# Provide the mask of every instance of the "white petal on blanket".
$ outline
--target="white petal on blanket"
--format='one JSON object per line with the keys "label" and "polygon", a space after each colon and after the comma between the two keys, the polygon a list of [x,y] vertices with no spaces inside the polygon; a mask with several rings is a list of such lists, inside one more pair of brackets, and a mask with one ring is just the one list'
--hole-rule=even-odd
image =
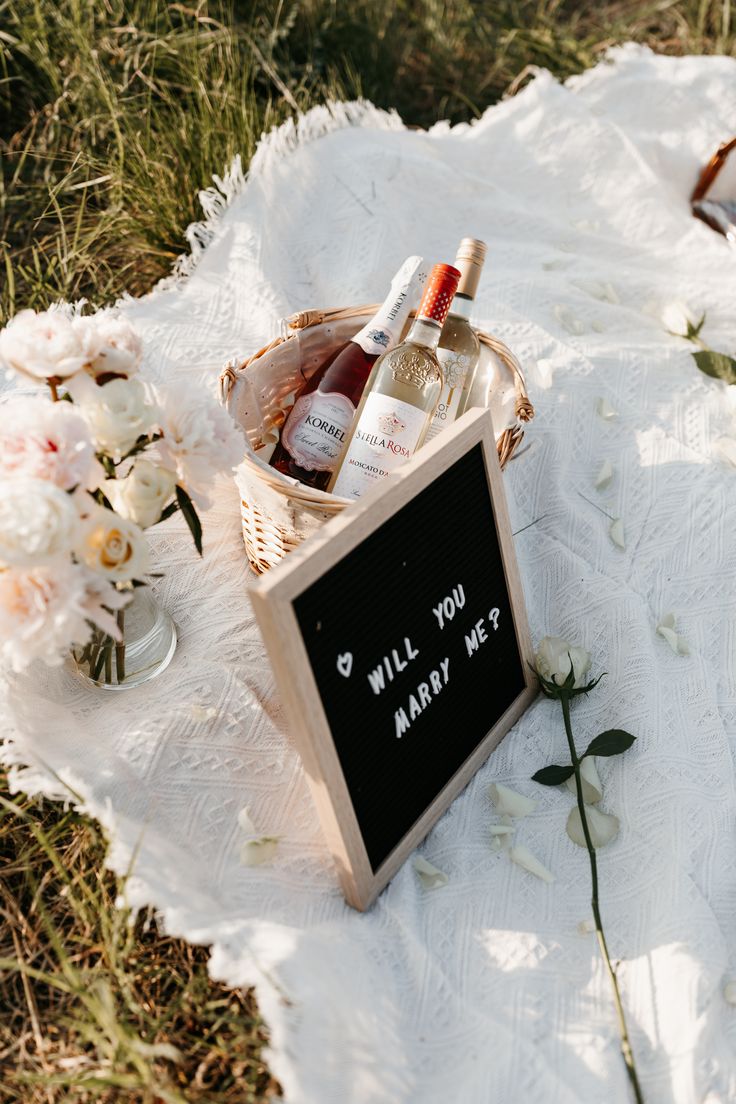
{"label": "white petal on blanket", "polygon": [[[586,804],[594,804],[601,800],[603,794],[602,787],[594,757],[586,755],[581,762],[581,770],[583,799]],[[566,785],[572,794],[576,795],[575,775],[566,780]]]}
{"label": "white petal on blanket", "polygon": [[656,633],[665,639],[674,653],[679,655],[686,656],[690,654],[689,646],[685,638],[678,634],[675,630],[675,619],[674,614],[670,613],[665,615],[657,626]]}
{"label": "white petal on blanket", "polygon": [[606,460],[603,463],[596,477],[594,487],[600,491],[607,489],[614,477],[614,469],[610,461]]}
{"label": "white petal on blanket", "polygon": [[609,534],[614,544],[621,549],[625,549],[625,542],[623,522],[620,518],[612,520],[609,530]]}
{"label": "white petal on blanket", "polygon": [[[618,818],[611,814],[604,813],[592,805],[586,807],[586,818],[593,847],[597,849],[604,846],[617,836],[620,826]],[[576,805],[571,811],[566,824],[567,834],[573,842],[582,847],[587,847],[579,809]]]}
{"label": "white petal on blanket", "polygon": [[529,814],[535,810],[536,802],[500,784],[492,784],[489,788],[489,795],[499,814],[505,814],[511,817],[519,818]]}
{"label": "white petal on blanket", "polygon": [[712,444],[711,453],[713,458],[732,467],[736,467],[736,439],[725,437],[720,437]]}
{"label": "white petal on blanket", "polygon": [[245,841],[241,848],[240,857],[241,864],[245,866],[258,866],[272,861],[276,853],[279,841],[278,837],[263,836],[257,839]]}
{"label": "white petal on blanket", "polygon": [[597,414],[604,420],[612,420],[618,417],[618,412],[612,407],[607,399],[602,397],[597,400],[596,407]]}
{"label": "white petal on blanket", "polygon": [[237,820],[239,825],[244,832],[249,835],[256,835],[257,833],[256,829],[251,819],[248,806],[242,808],[238,814]]}
{"label": "white petal on blanket", "polygon": [[573,315],[573,313],[563,305],[559,304],[554,307],[554,315],[563,327],[572,335],[580,335],[585,332],[585,327],[582,321]]}
{"label": "white petal on blanket", "polygon": [[510,850],[509,856],[512,861],[545,882],[550,883],[554,881],[554,876],[524,845],[517,845]]}
{"label": "white petal on blanket", "polygon": [[736,1005],[736,980],[731,980],[724,985],[723,994],[726,1001],[732,1005]]}
{"label": "white petal on blanket", "polygon": [[497,852],[510,849],[511,844],[511,839],[515,830],[512,826],[504,824],[498,825],[491,825],[490,828],[491,841],[490,846],[492,851]]}
{"label": "white petal on blanket", "polygon": [[500,825],[491,825],[489,830],[492,836],[504,836],[513,834],[515,828],[502,824]]}
{"label": "white petal on blanket", "polygon": [[577,927],[578,933],[581,935],[587,935],[595,931],[595,921],[591,918],[589,918],[580,922]]}
{"label": "white petal on blanket", "polygon": [[447,884],[448,880],[448,876],[421,856],[417,856],[414,861],[413,865],[424,888],[429,889],[439,888]]}

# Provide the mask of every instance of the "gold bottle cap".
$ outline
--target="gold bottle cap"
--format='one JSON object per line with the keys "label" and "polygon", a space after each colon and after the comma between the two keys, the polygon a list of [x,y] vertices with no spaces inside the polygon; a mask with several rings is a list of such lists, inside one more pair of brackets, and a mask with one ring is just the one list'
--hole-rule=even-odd
{"label": "gold bottle cap", "polygon": [[461,240],[456,255],[455,267],[460,271],[461,275],[456,294],[474,300],[487,251],[486,243],[478,239],[468,237]]}

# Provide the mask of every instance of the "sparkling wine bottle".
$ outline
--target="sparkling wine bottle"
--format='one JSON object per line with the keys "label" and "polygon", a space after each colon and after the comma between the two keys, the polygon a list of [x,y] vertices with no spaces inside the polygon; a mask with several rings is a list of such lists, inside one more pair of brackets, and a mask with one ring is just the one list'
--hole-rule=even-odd
{"label": "sparkling wine bottle", "polygon": [[471,238],[463,238],[459,245],[455,262],[455,266],[461,274],[458,287],[440,336],[437,355],[443,373],[443,385],[438,404],[426,435],[426,440],[430,440],[439,432],[454,421],[464,409],[470,384],[475,373],[480,354],[480,344],[477,336],[470,324],[469,319],[487,249],[484,242]]}
{"label": "sparkling wine bottle", "polygon": [[339,462],[329,488],[337,496],[356,499],[394,471],[401,463],[410,458],[423,442],[442,389],[442,374],[435,350],[461,273],[453,266],[442,264],[433,267],[414,323],[405,341],[376,361],[358,410],[349,442]]}
{"label": "sparkling wine bottle", "polygon": [[389,295],[374,316],[353,338],[340,348],[313,374],[300,392],[284,424],[279,442],[270,460],[271,465],[281,472],[319,489],[326,488],[345,443],[370,372],[379,355],[396,345],[411,310],[415,307],[427,277],[422,257],[414,256],[406,260],[394,277]]}

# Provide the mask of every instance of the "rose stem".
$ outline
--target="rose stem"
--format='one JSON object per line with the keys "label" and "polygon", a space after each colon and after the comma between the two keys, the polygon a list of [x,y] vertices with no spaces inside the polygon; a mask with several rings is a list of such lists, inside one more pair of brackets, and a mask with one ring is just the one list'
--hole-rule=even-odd
{"label": "rose stem", "polygon": [[47,379],[47,383],[51,392],[52,401],[56,402],[60,400],[59,399],[57,387],[59,380],[55,377],[50,377]]}
{"label": "rose stem", "polygon": [[619,989],[616,972],[611,963],[602,923],[599,906],[597,863],[596,853],[592,843],[584,803],[579,759],[576,752],[570,721],[570,698],[563,692],[560,696],[566,733],[575,776],[577,802],[590,862],[592,886],[591,904],[596,926],[596,931],[600,949],[612,985],[621,1039],[621,1051],[637,1104],[643,1104],[643,1097],[639,1083]]}
{"label": "rose stem", "polygon": [[125,671],[125,654],[126,648],[124,636],[125,618],[125,613],[124,609],[118,609],[116,617],[118,626],[121,636],[120,642],[116,642],[115,648],[116,660],[116,668],[118,685],[124,682],[126,676]]}
{"label": "rose stem", "polygon": [[112,680],[112,640],[105,646],[104,651],[105,681],[107,684],[111,684]]}

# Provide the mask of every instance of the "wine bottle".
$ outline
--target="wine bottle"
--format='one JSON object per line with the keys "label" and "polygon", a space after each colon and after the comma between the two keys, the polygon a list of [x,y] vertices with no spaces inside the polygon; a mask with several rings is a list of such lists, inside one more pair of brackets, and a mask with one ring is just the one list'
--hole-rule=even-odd
{"label": "wine bottle", "polygon": [[271,465],[283,474],[291,476],[310,486],[322,489],[326,487],[345,443],[370,372],[379,355],[396,345],[411,310],[415,307],[427,277],[422,257],[412,256],[407,259],[395,275],[387,298],[373,317],[352,339],[342,346],[313,374],[299,393],[282,429],[281,436],[270,460]]}
{"label": "wine bottle", "polygon": [[439,432],[454,421],[464,409],[470,384],[475,372],[480,354],[480,342],[469,320],[487,248],[484,242],[471,238],[463,238],[459,245],[455,262],[455,266],[461,274],[458,287],[440,336],[437,355],[443,374],[443,385],[438,405],[426,435],[426,440],[430,440]]}
{"label": "wine bottle", "polygon": [[349,442],[339,462],[329,488],[336,496],[358,498],[412,456],[422,444],[442,390],[442,374],[435,350],[460,276],[459,271],[450,265],[440,264],[433,267],[414,323],[405,341],[376,361],[358,410]]}

